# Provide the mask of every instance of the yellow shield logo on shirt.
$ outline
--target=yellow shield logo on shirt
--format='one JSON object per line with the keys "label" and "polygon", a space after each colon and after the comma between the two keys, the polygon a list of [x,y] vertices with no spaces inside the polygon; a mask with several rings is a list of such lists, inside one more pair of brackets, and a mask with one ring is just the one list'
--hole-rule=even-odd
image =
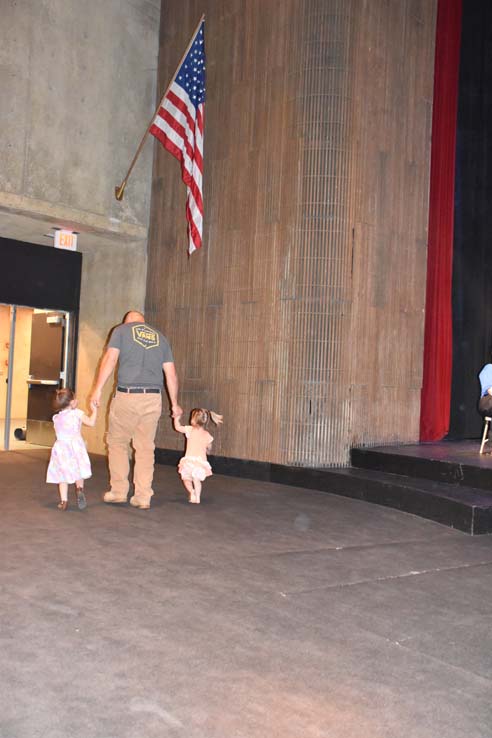
{"label": "yellow shield logo on shirt", "polygon": [[145,325],[141,324],[132,327],[133,335],[133,340],[145,349],[153,348],[159,346],[159,336],[157,332]]}

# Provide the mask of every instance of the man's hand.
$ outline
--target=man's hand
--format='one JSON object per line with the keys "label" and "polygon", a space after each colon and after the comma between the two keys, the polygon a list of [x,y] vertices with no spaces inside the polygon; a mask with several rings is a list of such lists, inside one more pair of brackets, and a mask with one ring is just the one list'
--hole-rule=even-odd
{"label": "man's hand", "polygon": [[172,405],[171,410],[171,417],[174,419],[179,419],[183,413],[183,411],[181,407],[180,406],[176,404],[177,405]]}
{"label": "man's hand", "polygon": [[102,391],[101,389],[97,390],[98,389],[94,390],[89,399],[89,403],[91,407],[93,406],[97,408],[100,406],[101,397]]}

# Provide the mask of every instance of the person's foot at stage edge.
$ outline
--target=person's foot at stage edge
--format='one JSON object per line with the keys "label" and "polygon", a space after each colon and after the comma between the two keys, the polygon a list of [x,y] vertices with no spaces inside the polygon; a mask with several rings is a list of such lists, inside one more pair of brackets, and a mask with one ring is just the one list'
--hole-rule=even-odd
{"label": "person's foot at stage edge", "polygon": [[140,498],[134,495],[134,496],[130,498],[130,505],[137,508],[142,509],[150,509],[150,501],[145,499]]}
{"label": "person's foot at stage edge", "polygon": [[123,504],[127,502],[127,497],[123,497],[116,495],[113,491],[108,491],[103,495],[103,500],[105,503],[118,504]]}

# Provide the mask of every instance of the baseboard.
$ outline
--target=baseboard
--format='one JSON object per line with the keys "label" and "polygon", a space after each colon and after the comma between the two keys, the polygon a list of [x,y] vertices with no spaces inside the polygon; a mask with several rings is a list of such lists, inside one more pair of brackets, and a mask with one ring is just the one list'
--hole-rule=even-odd
{"label": "baseboard", "polygon": [[[227,476],[234,476],[264,481],[274,481],[272,478],[272,467],[277,466],[268,462],[264,462],[209,455],[208,458],[213,469],[214,473]],[[179,451],[169,449],[155,448],[155,457],[156,463],[167,465],[176,466],[183,453]]]}
{"label": "baseboard", "polygon": [[[317,490],[330,492],[333,483],[332,468],[295,467],[273,463],[210,455],[209,460],[215,474],[244,478]],[[156,448],[155,453],[156,463],[176,466],[183,453],[175,450]]]}

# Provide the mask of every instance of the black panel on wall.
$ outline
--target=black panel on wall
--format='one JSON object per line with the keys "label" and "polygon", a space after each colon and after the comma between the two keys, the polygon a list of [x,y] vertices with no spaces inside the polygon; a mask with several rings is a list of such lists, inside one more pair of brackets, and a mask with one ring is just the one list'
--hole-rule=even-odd
{"label": "black panel on wall", "polygon": [[453,368],[450,428],[449,438],[477,438],[481,432],[481,419],[477,412],[479,389],[477,375],[483,364],[490,360],[492,345],[492,5],[481,0],[466,0],[463,5],[457,136],[454,255],[453,270]]}
{"label": "black panel on wall", "polygon": [[23,305],[38,308],[47,308],[74,312],[78,312],[80,295],[82,255],[78,252],[67,251],[0,237],[0,303]]}

